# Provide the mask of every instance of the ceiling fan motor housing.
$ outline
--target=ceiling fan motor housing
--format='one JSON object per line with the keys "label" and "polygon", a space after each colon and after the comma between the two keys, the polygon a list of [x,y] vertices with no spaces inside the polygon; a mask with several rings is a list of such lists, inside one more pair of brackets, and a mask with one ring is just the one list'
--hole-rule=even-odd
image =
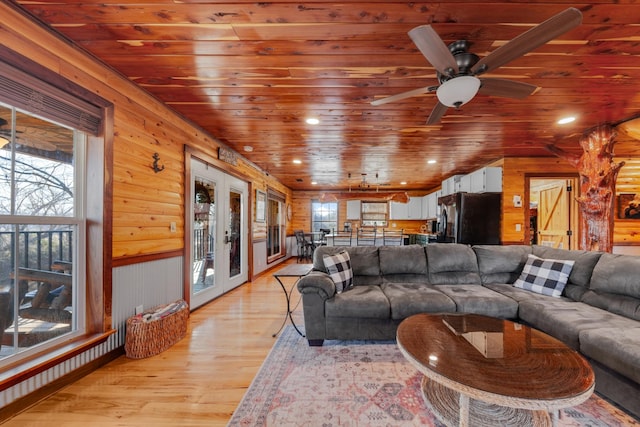
{"label": "ceiling fan motor housing", "polygon": [[446,70],[448,74],[437,72],[437,76],[440,84],[441,84],[455,77],[466,75],[472,75],[471,68],[479,61],[479,57],[475,54],[468,51],[469,46],[469,42],[465,40],[459,40],[447,45],[450,51],[454,57],[458,67],[458,71],[457,75],[452,69]]}

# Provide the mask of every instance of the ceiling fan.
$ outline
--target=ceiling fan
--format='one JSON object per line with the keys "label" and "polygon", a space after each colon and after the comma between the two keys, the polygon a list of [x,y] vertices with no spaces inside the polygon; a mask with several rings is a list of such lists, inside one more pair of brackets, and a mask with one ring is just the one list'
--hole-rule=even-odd
{"label": "ceiling fan", "polygon": [[439,85],[420,88],[372,101],[371,105],[380,105],[435,91],[439,101],[432,111],[427,121],[429,125],[438,123],[449,107],[458,108],[471,100],[477,93],[508,98],[521,99],[530,95],[539,87],[529,84],[500,78],[478,78],[477,76],[496,69],[578,26],[582,20],[582,13],[577,8],[569,8],[518,36],[482,58],[468,51],[469,42],[465,40],[458,40],[447,46],[433,28],[429,25],[422,25],[411,30],[408,34],[420,51],[437,71]]}

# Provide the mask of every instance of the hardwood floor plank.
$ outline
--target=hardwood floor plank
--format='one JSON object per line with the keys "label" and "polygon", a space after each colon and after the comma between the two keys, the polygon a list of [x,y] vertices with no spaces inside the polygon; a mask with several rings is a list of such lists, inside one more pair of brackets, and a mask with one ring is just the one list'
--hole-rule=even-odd
{"label": "hardwood floor plank", "polygon": [[[275,269],[192,312],[186,337],[168,350],[151,358],[135,360],[123,356],[68,386],[4,423],[6,427],[48,425],[53,422],[60,427],[90,426],[94,427],[133,426],[225,426],[242,398],[275,341],[272,335],[282,324],[286,307],[286,300],[279,285],[271,275]],[[294,315],[297,324],[302,324],[302,308],[299,304]],[[295,289],[292,299],[294,305],[300,298]]]}

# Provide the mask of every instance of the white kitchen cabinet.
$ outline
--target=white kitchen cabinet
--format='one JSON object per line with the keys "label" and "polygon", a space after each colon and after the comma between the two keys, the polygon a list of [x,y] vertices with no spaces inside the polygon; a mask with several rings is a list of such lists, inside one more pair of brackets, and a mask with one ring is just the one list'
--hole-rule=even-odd
{"label": "white kitchen cabinet", "polygon": [[408,219],[422,219],[422,197],[410,197],[408,204],[407,202],[408,207],[407,211],[408,215]]}
{"label": "white kitchen cabinet", "polygon": [[429,195],[426,195],[421,198],[421,202],[422,208],[421,207],[422,213],[422,219],[428,219],[429,217]]}
{"label": "white kitchen cabinet", "polygon": [[360,220],[361,208],[361,204],[360,200],[348,200],[347,205],[346,220]]}
{"label": "white kitchen cabinet", "polygon": [[472,175],[470,174],[466,174],[468,175],[461,176],[458,182],[456,182],[456,192],[471,192],[471,185]]}
{"label": "white kitchen cabinet", "polygon": [[389,219],[394,220],[407,219],[408,215],[408,203],[402,203],[390,201],[389,204]]}
{"label": "white kitchen cabinet", "polygon": [[442,196],[453,194],[456,192],[456,183],[460,180],[463,175],[454,175],[442,181]]}
{"label": "white kitchen cabinet", "polygon": [[423,199],[422,210],[423,210],[422,215],[423,219],[432,219],[437,217],[438,203],[437,199],[441,196],[441,191],[437,191],[426,195]]}
{"label": "white kitchen cabinet", "polygon": [[484,167],[469,174],[470,178],[470,192],[476,193],[491,192],[502,192],[502,167]]}
{"label": "white kitchen cabinet", "polygon": [[415,220],[422,219],[422,197],[410,197],[409,203],[389,202],[389,218],[392,220]]}

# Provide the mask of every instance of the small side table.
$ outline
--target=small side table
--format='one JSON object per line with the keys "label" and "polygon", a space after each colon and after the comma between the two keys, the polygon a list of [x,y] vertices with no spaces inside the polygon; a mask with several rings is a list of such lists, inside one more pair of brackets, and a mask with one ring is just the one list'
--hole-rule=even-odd
{"label": "small side table", "polygon": [[[295,286],[300,278],[307,275],[312,269],[312,264],[291,264],[273,273],[273,277],[278,281],[286,297],[287,309],[283,323],[276,333],[271,336],[275,337],[278,335],[286,323],[288,317],[297,332],[303,337],[305,336],[297,327],[292,316],[291,299],[291,294]],[[288,291],[280,278],[284,277],[295,277],[297,280],[293,283]]]}

